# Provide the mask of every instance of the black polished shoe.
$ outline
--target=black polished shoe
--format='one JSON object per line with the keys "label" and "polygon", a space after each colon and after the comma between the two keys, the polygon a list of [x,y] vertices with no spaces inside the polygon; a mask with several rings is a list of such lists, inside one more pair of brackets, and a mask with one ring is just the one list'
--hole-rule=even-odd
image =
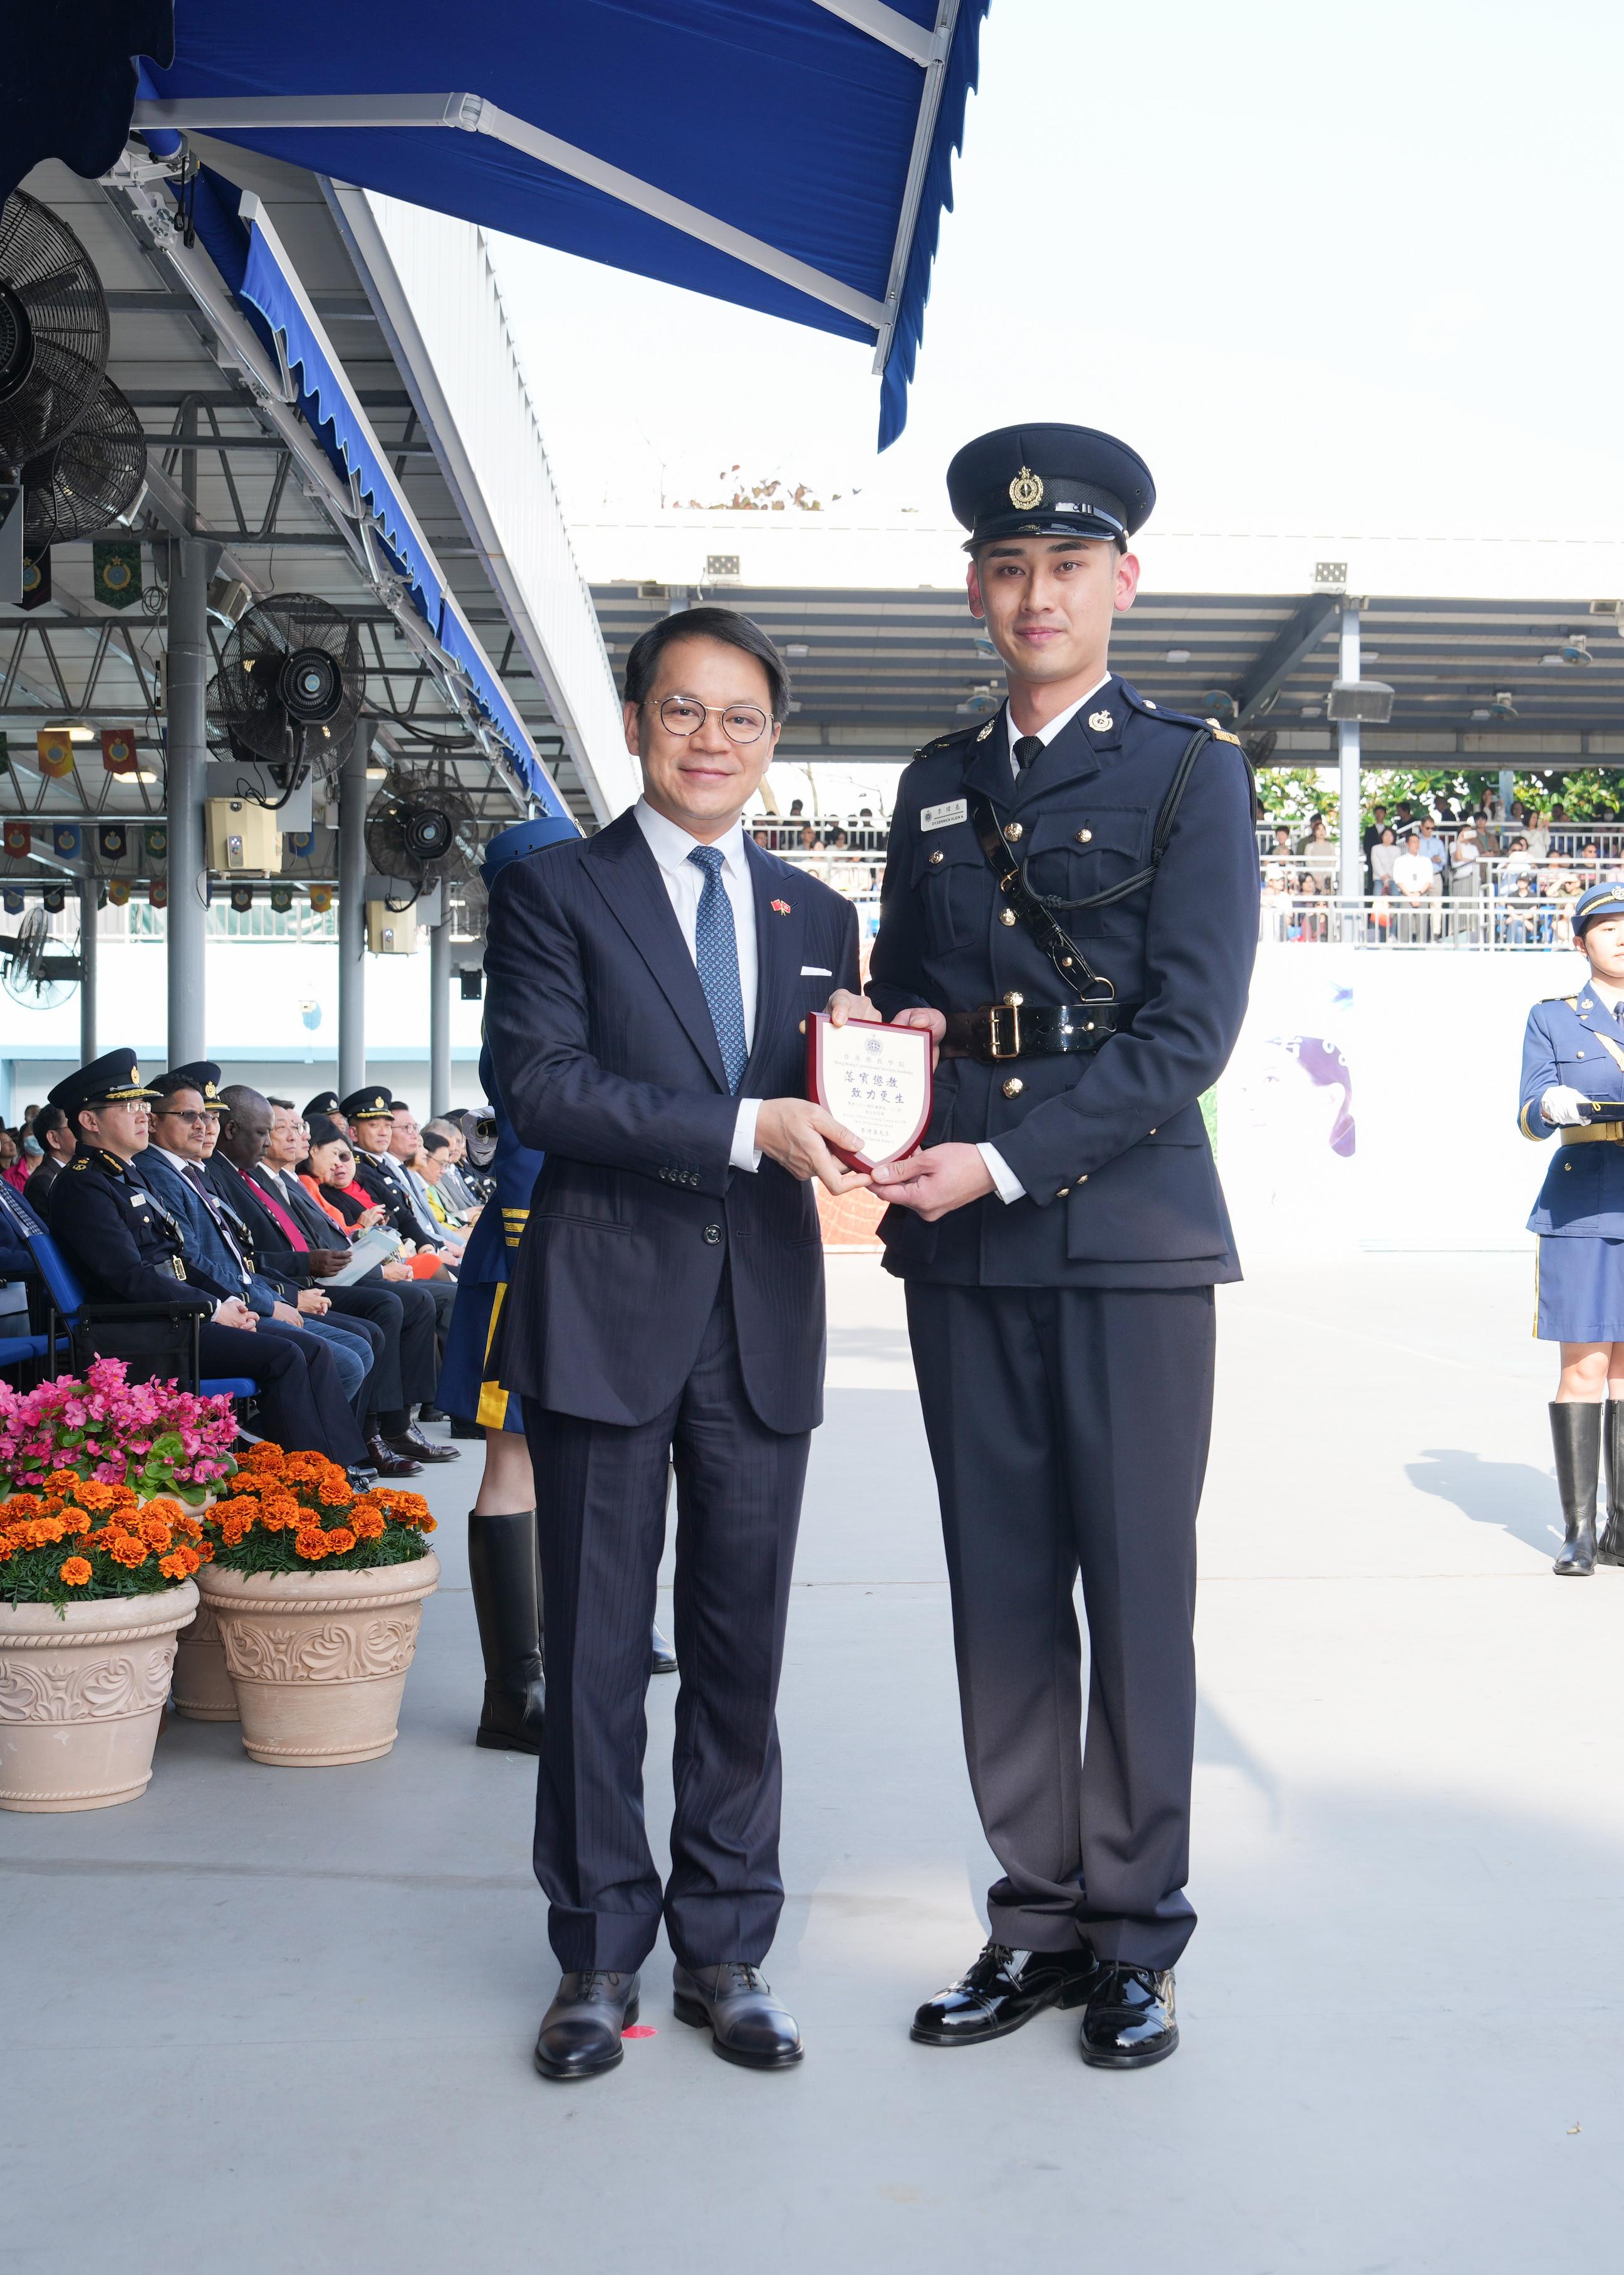
{"label": "black polished shoe", "polygon": [[384,1441],[394,1453],[419,1462],[440,1463],[461,1459],[457,1447],[429,1440],[412,1426]]}
{"label": "black polished shoe", "polygon": [[1081,2058],[1090,2066],[1123,2069],[1149,2066],[1167,2057],[1176,2049],[1179,2036],[1175,2007],[1174,1971],[1108,1961],[1100,1967],[1099,1981],[1088,1999],[1081,2029]]}
{"label": "black polished shoe", "polygon": [[420,1474],[422,1464],[410,1456],[396,1452],[389,1442],[380,1436],[374,1436],[366,1440],[369,1461],[380,1477],[387,1478],[399,1478]]}
{"label": "black polished shoe", "polygon": [[689,1971],[678,1963],[673,1974],[674,2010],[678,2019],[692,2026],[711,2029],[714,2052],[726,2060],[752,2068],[777,2070],[800,2063],[804,2051],[796,2022],[775,1999],[756,1966],[741,1962],[725,1962]]}
{"label": "black polished shoe", "polygon": [[1075,2007],[1088,1998],[1099,1969],[1088,1948],[1062,1954],[1016,1950],[989,1940],[964,1976],[917,2009],[909,2036],[917,2043],[947,2046],[982,2043],[1011,2033],[1047,2007]]}
{"label": "black polished shoe", "polygon": [[542,2076],[557,2081],[572,2081],[599,2075],[620,2064],[623,2057],[622,2032],[637,2020],[639,2008],[639,1975],[595,1971],[565,1972],[541,2024],[534,2052],[534,2065]]}
{"label": "black polished shoe", "polygon": [[677,1670],[677,1662],[673,1647],[663,1636],[656,1623],[651,1629],[651,1671],[654,1674],[675,1674]]}
{"label": "black polished shoe", "polygon": [[433,1404],[422,1404],[418,1408],[415,1420],[417,1424],[443,1424],[449,1422],[451,1417],[444,1411]]}

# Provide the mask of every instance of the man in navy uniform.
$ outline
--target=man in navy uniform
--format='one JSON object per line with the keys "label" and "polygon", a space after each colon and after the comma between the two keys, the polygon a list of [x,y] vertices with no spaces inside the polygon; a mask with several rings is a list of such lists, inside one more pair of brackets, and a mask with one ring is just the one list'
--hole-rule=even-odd
{"label": "man in navy uniform", "polygon": [[[812,1429],[820,1418],[824,1338],[823,1261],[812,1177],[839,1192],[857,1184],[828,1150],[856,1140],[804,1096],[804,1018],[857,977],[857,922],[850,903],[751,843],[739,820],[768,766],[789,700],[785,668],[765,633],[735,611],[708,606],[663,619],[640,636],[626,659],[624,725],[645,781],[640,801],[595,836],[557,843],[504,867],[489,898],[487,1024],[492,1066],[517,1141],[544,1153],[491,1362],[501,1385],[521,1396],[534,1475],[546,1622],[547,1685],[533,1856],[563,1977],[538,2037],[536,2065],[549,2078],[581,2077],[614,2067],[662,1919],[676,1956],[675,2009],[732,2063],[775,2070],[802,2059],[798,2029],[759,1975],[784,1901],[778,1852],[782,1771],[775,1715],[794,1547]],[[643,1824],[642,1772],[649,1644],[672,1461],[677,1490],[676,1640],[680,1667],[670,1873],[663,1890]]]}
{"label": "man in navy uniform", "polygon": [[[1213,1364],[1213,1287],[1240,1275],[1199,1102],[1227,1061],[1243,1016],[1255,949],[1258,875],[1248,765],[1233,735],[1141,698],[1107,663],[1112,617],[1132,605],[1139,569],[1128,541],[1155,501],[1149,469],[1122,443],[1087,427],[1035,424],[983,435],[953,460],[948,495],[970,536],[969,598],[1007,666],[1009,700],[992,717],[928,744],[903,775],[894,819],[869,996],[883,1016],[930,1029],[940,1050],[933,1118],[924,1151],[877,1174],[888,1268],[905,1281],[912,1349],[941,1503],[969,1769],[982,1821],[1004,1873],[989,1893],[989,1943],[965,1976],[917,2013],[913,2037],[939,2046],[1002,2036],[1048,2005],[1083,2007],[1082,2055],[1097,2067],[1141,2067],[1176,2045],[1172,1970],[1195,1923],[1185,1893],[1194,1719],[1195,1521],[1207,1452]],[[1080,1746],[1080,1644],[1071,1592],[1080,1568],[1091,1652],[1086,1750]]]}
{"label": "man in navy uniform", "polygon": [[[112,1051],[64,1079],[49,1094],[74,1130],[79,1151],[48,1197],[49,1228],[92,1301],[162,1305],[182,1317],[202,1313],[199,1361],[205,1378],[245,1378],[256,1383],[262,1433],[289,1449],[318,1451],[343,1462],[353,1457],[358,1433],[329,1354],[319,1342],[257,1321],[238,1292],[212,1277],[188,1251],[183,1228],[132,1171],[131,1164],[148,1145],[150,1091],[142,1082],[133,1050]],[[97,1329],[97,1346],[139,1361],[152,1341],[140,1326],[120,1324]]]}

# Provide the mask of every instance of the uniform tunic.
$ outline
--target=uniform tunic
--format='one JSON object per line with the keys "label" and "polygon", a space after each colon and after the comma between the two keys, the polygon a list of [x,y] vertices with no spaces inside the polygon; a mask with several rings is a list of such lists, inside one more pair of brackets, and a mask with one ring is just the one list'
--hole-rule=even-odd
{"label": "uniform tunic", "polygon": [[[1527,1226],[1536,1236],[1537,1337],[1582,1343],[1624,1340],[1624,1123],[1598,1123],[1561,1134]],[[1624,1100],[1624,1025],[1589,985],[1575,997],[1550,999],[1532,1007],[1525,1031],[1518,1125],[1527,1138],[1541,1143],[1556,1132],[1541,1113],[1540,1101],[1547,1088],[1564,1085],[1596,1100]]]}
{"label": "uniform tunic", "polygon": [[497,1145],[489,1168],[497,1187],[495,1200],[485,1206],[469,1237],[458,1271],[457,1291],[446,1342],[438,1395],[442,1407],[459,1420],[523,1434],[521,1402],[502,1387],[495,1352],[512,1254],[517,1250],[528,1219],[532,1196],[545,1158],[541,1152],[520,1144],[506,1112],[487,1047],[480,1054],[480,1086],[498,1127]]}
{"label": "uniform tunic", "polygon": [[[888,1269],[906,1280],[910,1337],[942,1510],[968,1765],[983,1824],[1004,1873],[988,1893],[991,1934],[1016,1948],[1069,1951],[1088,1943],[1100,1958],[1164,1969],[1174,1964],[1195,1923],[1184,1892],[1194,1724],[1195,1520],[1206,1456],[1213,1361],[1213,1286],[1240,1274],[1199,1102],[1227,1062],[1243,1019],[1256,946],[1258,869],[1244,755],[1228,737],[1201,748],[1155,880],[1103,910],[1054,912],[1094,968],[1115,986],[1120,1029],[1096,1054],[940,1062],[927,1143],[990,1141],[1023,1195],[1008,1202],[993,1193],[930,1224],[897,1208],[881,1224]],[[919,753],[899,787],[869,994],[887,1018],[910,1004],[969,1012],[1018,992],[1030,1008],[1068,1001],[1061,978],[1027,927],[1010,913],[968,817],[969,792],[989,796],[1037,893],[1078,901],[1145,868],[1166,795],[1198,721],[1163,711],[1113,676],[1016,779],[1005,715],[945,737]],[[1081,1642],[1071,1597],[1080,1570],[1091,1647],[1087,1746],[1082,1749]]]}

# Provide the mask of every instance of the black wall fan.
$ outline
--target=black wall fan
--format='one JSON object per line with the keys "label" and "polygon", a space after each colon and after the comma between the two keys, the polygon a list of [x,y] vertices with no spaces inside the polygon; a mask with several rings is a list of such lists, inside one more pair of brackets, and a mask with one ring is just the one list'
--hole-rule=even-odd
{"label": "black wall fan", "polygon": [[365,686],[359,629],[354,622],[316,595],[276,594],[257,603],[242,619],[225,643],[215,683],[212,710],[238,757],[290,769],[285,788],[290,792],[313,767],[329,771],[340,763],[359,710]]}
{"label": "black wall fan", "polygon": [[25,495],[24,538],[30,550],[95,534],[129,514],[143,492],[147,460],[145,435],[135,410],[111,381],[102,377],[87,412],[54,447],[23,468]]}
{"label": "black wall fan", "polygon": [[408,777],[383,794],[366,822],[366,839],[369,863],[377,874],[399,884],[402,902],[416,898],[429,884],[461,865],[467,834],[472,828],[472,810],[463,792],[446,783],[415,783]]}
{"label": "black wall fan", "polygon": [[55,448],[95,404],[110,352],[109,314],[99,278],[81,242],[56,213],[26,193],[15,191],[0,208],[0,465],[14,477]]}

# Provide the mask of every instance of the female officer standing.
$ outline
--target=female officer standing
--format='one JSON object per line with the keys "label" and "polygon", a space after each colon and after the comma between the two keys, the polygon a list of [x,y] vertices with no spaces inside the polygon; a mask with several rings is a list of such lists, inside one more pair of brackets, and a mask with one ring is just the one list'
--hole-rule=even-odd
{"label": "female officer standing", "polygon": [[[1561,1139],[1528,1225],[1537,1236],[1537,1336],[1560,1343],[1561,1376],[1550,1414],[1566,1538],[1553,1568],[1559,1576],[1589,1576],[1597,1562],[1624,1565],[1624,1120],[1592,1120],[1589,1101],[1624,1102],[1624,883],[1601,883],[1586,889],[1573,906],[1572,930],[1590,966],[1590,978],[1576,995],[1538,1002],[1530,1012],[1524,1039],[1519,1122],[1525,1136],[1539,1142],[1559,1129]],[[1598,1470],[1605,1447],[1607,1522],[1599,1547],[1597,1542]]]}

